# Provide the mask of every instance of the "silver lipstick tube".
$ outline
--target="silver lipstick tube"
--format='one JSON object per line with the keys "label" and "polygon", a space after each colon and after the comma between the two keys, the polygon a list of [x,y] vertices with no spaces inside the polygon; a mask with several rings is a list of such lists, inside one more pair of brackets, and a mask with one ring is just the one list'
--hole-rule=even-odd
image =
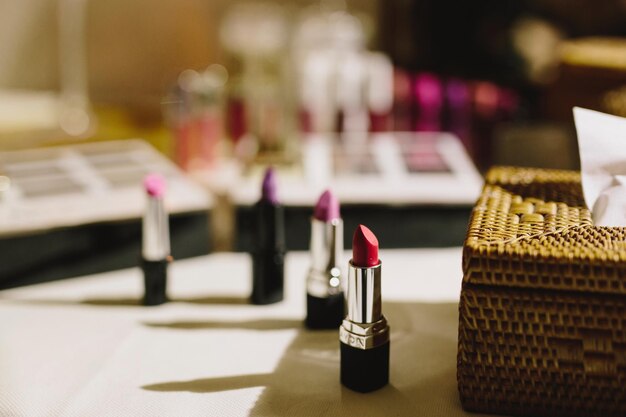
{"label": "silver lipstick tube", "polygon": [[324,298],[341,293],[343,290],[343,286],[341,268],[339,264],[343,251],[343,221],[340,219],[334,219],[329,222],[321,221],[312,217],[311,224],[311,239],[310,243],[311,261],[311,266],[307,278],[307,294],[319,298]]}
{"label": "silver lipstick tube", "polygon": [[347,310],[347,315],[340,328],[340,341],[348,345],[360,349],[370,349],[383,345],[389,341],[389,327],[385,318],[382,313],[381,286],[381,263],[372,267],[356,267],[350,261],[347,282],[346,296]]}
{"label": "silver lipstick tube", "polygon": [[156,197],[148,195],[147,207],[143,218],[142,247],[142,255],[144,260],[151,261],[160,261],[169,257],[170,253],[170,241],[168,215],[165,209],[162,197]]}

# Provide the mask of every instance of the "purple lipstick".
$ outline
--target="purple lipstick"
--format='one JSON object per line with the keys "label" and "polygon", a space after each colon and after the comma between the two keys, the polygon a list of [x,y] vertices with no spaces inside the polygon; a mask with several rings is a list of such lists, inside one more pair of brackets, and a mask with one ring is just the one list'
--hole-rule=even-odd
{"label": "purple lipstick", "polygon": [[261,198],[255,206],[256,218],[256,226],[255,243],[252,255],[253,261],[253,277],[251,301],[254,304],[269,304],[283,300],[284,284],[284,256],[286,251],[285,247],[284,226],[284,213],[283,208],[278,199],[275,169],[269,167],[266,172],[261,186]]}
{"label": "purple lipstick", "polygon": [[307,327],[313,329],[336,329],[342,322],[344,315],[344,304],[342,280],[340,261],[343,250],[343,224],[340,214],[340,207],[339,202],[332,192],[327,190],[320,197],[315,207],[313,216],[311,220],[311,239],[310,243],[311,265],[307,278],[307,315],[305,321]]}
{"label": "purple lipstick", "polygon": [[276,177],[275,170],[270,166],[266,171],[263,179],[262,186],[262,195],[261,200],[273,205],[278,205]]}

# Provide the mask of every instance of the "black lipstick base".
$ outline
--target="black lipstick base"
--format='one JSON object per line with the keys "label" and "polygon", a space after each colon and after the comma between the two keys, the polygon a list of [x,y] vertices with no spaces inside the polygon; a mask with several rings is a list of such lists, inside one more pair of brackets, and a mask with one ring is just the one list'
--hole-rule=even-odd
{"label": "black lipstick base", "polygon": [[352,390],[363,393],[370,392],[379,389],[388,384],[389,378],[389,354],[390,344],[389,341],[379,346],[369,349],[360,349],[340,342],[340,353],[341,357],[340,372],[340,380],[343,385]]}
{"label": "black lipstick base", "polygon": [[261,305],[275,303],[283,300],[284,294],[284,253],[276,251],[270,251],[253,254],[253,278],[251,299],[251,303]]}
{"label": "black lipstick base", "polygon": [[341,324],[345,316],[344,311],[344,293],[338,293],[324,298],[320,298],[307,294],[307,315],[305,321],[306,327],[310,329],[337,329]]}
{"label": "black lipstick base", "polygon": [[142,260],[142,268],[144,275],[145,292],[143,300],[143,305],[148,306],[153,306],[162,304],[168,301],[166,293],[168,260],[154,261]]}

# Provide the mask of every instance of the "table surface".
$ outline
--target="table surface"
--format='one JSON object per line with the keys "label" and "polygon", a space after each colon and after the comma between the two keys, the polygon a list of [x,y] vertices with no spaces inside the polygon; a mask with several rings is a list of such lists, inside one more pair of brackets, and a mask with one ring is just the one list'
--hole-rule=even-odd
{"label": "table surface", "polygon": [[461,248],[383,250],[383,311],[391,326],[391,358],[390,385],[369,395],[352,392],[339,383],[338,331],[308,331],[301,325],[305,314],[304,280],[308,266],[307,252],[289,253],[286,262],[286,300],[270,306],[252,306],[246,302],[251,288],[250,260],[247,254],[221,253],[175,262],[170,269],[169,294],[173,301],[158,307],[142,307],[137,303],[143,293],[141,272],[135,268],[0,292],[0,415],[5,416],[418,416],[445,416],[472,415],[461,410],[456,385],[456,363],[458,310],[461,276]]}

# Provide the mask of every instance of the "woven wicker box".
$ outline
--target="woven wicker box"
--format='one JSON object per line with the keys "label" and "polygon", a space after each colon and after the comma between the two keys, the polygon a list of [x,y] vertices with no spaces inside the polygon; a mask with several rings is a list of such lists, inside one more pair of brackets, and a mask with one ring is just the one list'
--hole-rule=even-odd
{"label": "woven wicker box", "polygon": [[527,416],[626,416],[626,228],[595,227],[583,200],[579,174],[575,172],[531,169],[495,168],[488,173],[482,194],[473,211],[463,252],[463,280],[460,305],[457,377],[462,405],[466,410]]}

